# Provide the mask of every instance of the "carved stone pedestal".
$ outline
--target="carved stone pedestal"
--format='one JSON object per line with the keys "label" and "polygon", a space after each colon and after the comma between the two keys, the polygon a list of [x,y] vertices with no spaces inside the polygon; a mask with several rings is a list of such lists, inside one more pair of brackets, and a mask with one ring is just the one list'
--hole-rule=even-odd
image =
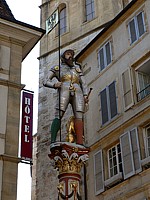
{"label": "carved stone pedestal", "polygon": [[58,170],[59,171],[58,180],[59,178],[59,183],[57,188],[58,190],[58,199],[61,200],[65,199],[66,200],[81,200],[82,198],[80,192],[80,184],[81,178],[80,174],[82,166],[83,166],[88,159],[89,148],[84,147],[84,146],[73,143],[65,142],[57,142],[52,144],[51,143],[49,158],[53,160],[54,162],[54,168]]}

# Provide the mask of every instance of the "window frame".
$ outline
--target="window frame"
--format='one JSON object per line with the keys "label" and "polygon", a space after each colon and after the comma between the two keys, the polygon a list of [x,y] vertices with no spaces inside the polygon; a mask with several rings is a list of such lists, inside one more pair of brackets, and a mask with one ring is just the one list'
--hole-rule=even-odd
{"label": "window frame", "polygon": [[[136,75],[137,89],[137,101],[139,101],[143,99],[150,94],[146,94],[146,88],[149,87],[150,87],[150,84],[146,86],[144,82],[145,82],[144,75],[146,77],[147,81],[147,83],[150,79],[150,75],[148,78],[148,75],[141,72],[138,72],[138,70],[136,71]],[[140,77],[141,75],[142,79],[140,81]],[[142,90],[142,86],[145,86],[143,88]],[[140,93],[143,92],[143,95]],[[142,81],[142,85],[141,84]]]}
{"label": "window frame", "polygon": [[[60,35],[62,35],[66,33],[67,31],[67,10],[65,5],[60,11],[59,16],[60,14],[60,20],[59,18],[60,22]],[[61,20],[65,21],[65,25],[64,22],[62,28],[61,27]],[[65,11],[64,15],[61,19],[61,14],[64,10]],[[61,31],[62,29],[62,33]]]}
{"label": "window frame", "polygon": [[[121,148],[120,143],[117,144],[107,150],[107,154],[108,166],[108,170],[109,178],[115,177],[114,176],[119,174],[121,172],[122,173],[123,172],[123,168],[122,167],[122,171],[120,171],[119,163],[120,165],[119,160],[119,154],[121,154]],[[110,161],[109,152],[111,148],[112,150],[115,146],[116,155],[117,169],[117,173],[112,175],[111,177],[111,174],[110,169],[111,171],[110,165]],[[118,144],[120,147],[120,152],[118,152]],[[122,154],[121,156],[121,166],[122,164]],[[111,168],[114,168],[114,164],[113,167]],[[112,159],[113,161],[113,156]]]}
{"label": "window frame", "polygon": [[[98,50],[97,55],[98,53],[97,58],[98,56],[98,62],[99,70],[100,72],[104,70],[106,68],[112,63],[113,59],[112,45],[112,41],[110,40],[109,40],[103,44]],[[110,61],[111,62],[107,63],[107,59],[106,46],[108,43],[109,45],[110,49],[109,47],[110,55]],[[102,66],[101,68],[101,64],[100,51],[103,50],[103,57],[104,67]]]}
{"label": "window frame", "polygon": [[[99,96],[100,94],[100,98],[101,110],[100,108],[101,114],[101,122],[102,126],[110,122],[118,115],[118,101],[117,92],[116,85],[116,81],[114,81],[112,82],[102,90],[100,91]],[[110,95],[109,88],[111,84],[113,84],[114,82],[115,92],[116,108],[116,115],[112,117],[111,116],[111,106]],[[107,108],[108,120],[104,122],[103,121],[103,112],[102,108],[103,110],[102,105],[101,94],[105,89],[106,91],[106,98]]]}
{"label": "window frame", "polygon": [[[145,149],[145,153],[146,157],[150,157],[150,150],[148,152],[148,149],[149,147],[150,148],[150,145],[148,148],[148,139],[147,133],[147,129],[150,129],[150,125],[144,128],[144,139],[145,137],[144,141]],[[150,141],[150,137],[149,135],[149,139]]]}
{"label": "window frame", "polygon": [[[85,15],[85,22],[87,22],[92,21],[95,17],[95,13],[96,15],[95,10],[95,0],[90,0],[90,2],[91,3],[87,4],[87,0],[85,0],[84,3],[84,7],[85,13],[84,11]],[[90,5],[91,9],[89,14],[87,14],[87,6]],[[88,19],[88,16],[91,15],[92,13],[92,18]],[[94,6],[94,11],[93,9]]]}
{"label": "window frame", "polygon": [[[129,20],[127,25],[128,29],[129,37],[130,41],[130,45],[131,45],[137,42],[146,32],[146,25],[145,14],[144,10],[141,10]],[[142,35],[140,35],[139,31],[140,31],[138,23],[138,19],[137,18],[142,12],[142,17],[143,27],[144,31]],[[136,37],[135,41],[132,42],[132,36],[131,31],[130,24],[133,20],[134,22],[135,31],[134,33]]]}

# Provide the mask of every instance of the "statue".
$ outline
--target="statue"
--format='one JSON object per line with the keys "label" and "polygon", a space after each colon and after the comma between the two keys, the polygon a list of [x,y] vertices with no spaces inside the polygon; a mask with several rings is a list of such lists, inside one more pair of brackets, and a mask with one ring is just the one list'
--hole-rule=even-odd
{"label": "statue", "polygon": [[[60,121],[64,114],[67,108],[69,103],[71,104],[74,116],[74,128],[76,136],[76,143],[82,145],[83,143],[83,131],[84,127],[83,122],[83,115],[85,107],[85,104],[88,103],[88,89],[82,72],[81,67],[79,64],[75,63],[74,56],[74,51],[71,49],[67,49],[61,56],[61,63],[60,68],[59,70],[59,66],[53,66],[50,70],[50,72],[47,79],[44,81],[43,85],[46,87],[57,89],[59,93],[58,98],[56,104],[55,118],[52,123],[51,128],[51,143],[54,143],[56,140],[57,133],[59,130],[61,125],[61,121]],[[53,80],[54,76],[57,80],[58,81],[54,84],[53,85]]]}

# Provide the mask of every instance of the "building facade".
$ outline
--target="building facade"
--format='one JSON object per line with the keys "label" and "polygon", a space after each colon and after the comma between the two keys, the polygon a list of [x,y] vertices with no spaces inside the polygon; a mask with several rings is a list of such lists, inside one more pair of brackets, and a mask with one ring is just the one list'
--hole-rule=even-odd
{"label": "building facade", "polygon": [[[97,56],[101,57],[103,54],[108,54],[110,50],[114,51],[114,49],[110,46],[112,38],[110,36],[110,41],[102,47],[101,53],[97,54],[93,50],[96,46],[96,40],[98,35],[111,25],[116,16],[121,16],[120,12],[125,12],[127,7],[131,7],[136,1],[111,0],[99,1],[91,0],[89,1],[85,0],[73,1],[65,0],[59,0],[55,1],[43,0],[41,6],[41,27],[45,30],[45,23],[48,17],[57,9],[59,9],[60,17],[60,46],[61,52],[69,48],[74,49],[78,59],[82,64],[83,68],[89,87],[93,88],[89,106],[89,109],[85,115],[85,120],[86,124],[85,129],[85,144],[91,148],[92,152],[90,155],[92,159],[98,143],[103,138],[104,134],[109,134],[111,131],[111,127],[109,124],[110,116],[105,116],[105,110],[103,111],[104,119],[100,117],[99,107],[96,106],[95,101],[99,101],[100,97],[96,92],[100,93],[100,89],[96,80],[101,80],[99,78],[101,73],[96,60]],[[43,87],[43,81],[48,75],[51,66],[59,63],[58,58],[59,41],[58,40],[58,27],[56,26],[51,32],[42,38],[40,48],[40,55],[39,59],[40,63],[39,84],[39,105],[38,122],[37,145],[35,153],[36,160],[34,170],[36,171],[34,179],[34,194],[32,194],[32,200],[36,199],[51,200],[57,199],[57,186],[58,182],[57,178],[57,171],[53,169],[53,164],[48,157],[50,142],[50,126],[54,116],[54,112],[56,97],[56,92],[55,90]],[[91,160],[88,169],[92,173],[87,172],[88,192],[89,190],[88,199],[98,199],[100,193],[94,193],[94,188],[89,185],[94,186],[94,169],[92,165],[92,161]],[[68,108],[62,121],[62,141],[65,141],[65,127],[68,116],[72,111]],[[117,67],[116,69],[103,78],[103,85],[112,78],[118,71]],[[113,55],[109,56],[108,61],[105,56],[105,60],[102,61],[104,66],[102,66],[102,74],[104,73],[103,68],[105,69],[105,65],[109,65]],[[126,48],[126,41],[122,40],[121,46],[118,46],[118,55],[121,50]],[[105,132],[101,134],[101,128],[100,121],[107,124],[108,129],[104,128]],[[121,110],[116,110],[115,106],[112,106],[113,112],[112,116],[119,112],[121,113]],[[115,93],[115,80],[110,87],[113,94]],[[92,51],[89,47],[90,42],[94,42]],[[104,40],[102,35],[101,41],[103,44]],[[81,55],[82,50],[84,50],[83,57]],[[111,26],[107,33],[108,34],[111,30]],[[123,36],[119,32],[119,37]],[[105,91],[104,89],[104,96],[106,96]],[[123,35],[127,34],[123,31]],[[59,141],[59,137],[58,135],[57,141]],[[117,57],[120,59],[121,55]],[[124,64],[124,70],[126,65]],[[113,103],[115,103],[113,97]],[[121,106],[120,109],[124,109]]]}
{"label": "building facade", "polygon": [[17,184],[18,168],[18,164],[22,159],[18,157],[19,139],[20,113],[20,101],[21,91],[25,85],[21,84],[21,64],[23,60],[39,40],[45,31],[41,29],[19,21],[15,19],[5,0],[1,0],[0,3],[0,200],[16,200],[17,196]]}
{"label": "building facade", "polygon": [[137,0],[139,1],[133,1],[122,11],[114,18],[110,25],[106,28],[77,55],[77,59],[84,67],[84,73],[89,86],[93,89],[89,104],[89,109],[85,115],[86,127],[86,136],[87,143],[91,150],[87,170],[87,175],[88,199],[119,200],[146,200],[150,199],[150,114],[150,45],[150,15],[149,11],[150,5],[150,1]]}

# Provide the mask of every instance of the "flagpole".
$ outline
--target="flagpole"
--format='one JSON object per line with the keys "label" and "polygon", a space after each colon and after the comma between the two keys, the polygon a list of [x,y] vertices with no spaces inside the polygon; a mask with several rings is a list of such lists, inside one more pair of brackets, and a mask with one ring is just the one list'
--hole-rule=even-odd
{"label": "flagpole", "polygon": [[[59,56],[58,54],[59,60],[59,81],[61,81],[60,78],[60,56],[61,58],[60,51],[60,21],[59,6],[51,15],[46,21],[46,34],[47,34],[51,31],[52,31],[54,27],[58,24],[58,52]],[[60,142],[61,140],[61,112],[60,107],[61,109],[60,102],[60,90],[62,89],[58,89],[59,97],[59,111],[60,127]]]}
{"label": "flagpole", "polygon": [[[59,61],[59,82],[60,80],[60,63],[61,65],[60,60],[60,18],[59,7],[58,9],[58,47]],[[60,126],[60,142],[61,140],[61,98],[60,96],[61,92],[60,94],[61,89],[59,87],[59,112]]]}

